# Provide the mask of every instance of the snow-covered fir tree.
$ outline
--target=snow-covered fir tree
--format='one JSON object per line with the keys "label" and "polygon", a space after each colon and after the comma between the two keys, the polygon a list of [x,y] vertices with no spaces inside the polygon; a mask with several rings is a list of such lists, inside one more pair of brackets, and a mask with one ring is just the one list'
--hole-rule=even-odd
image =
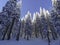
{"label": "snow-covered fir tree", "polygon": [[35,37],[38,38],[41,34],[41,36],[43,39],[42,34],[42,24],[41,26],[42,23],[40,17],[41,19],[39,12],[36,12],[35,14],[34,12],[33,21],[34,26],[35,30],[34,28]]}
{"label": "snow-covered fir tree", "polygon": [[30,14],[29,10],[25,16],[25,32],[24,30],[25,34],[25,37],[28,41],[31,37],[32,31],[32,23],[31,16],[31,12]]}
{"label": "snow-covered fir tree", "polygon": [[[20,18],[20,8],[21,8],[22,0],[21,1],[20,0],[19,1],[18,0],[10,0],[6,3],[6,5],[4,6],[2,11],[3,13],[1,13],[0,15],[2,15],[2,17],[4,17],[4,18],[1,18],[4,19],[4,22],[3,23],[6,22],[6,20],[7,20],[7,23],[5,23],[5,25],[7,24],[7,26],[5,26],[7,28],[3,31],[2,40],[7,39],[9,40],[10,38],[13,38],[13,37],[17,39],[17,36],[19,32],[19,28],[21,28],[19,27],[21,25],[19,24],[20,22],[19,22],[19,18]],[[7,17],[8,19],[4,19],[5,18]],[[3,16],[3,15],[5,15]],[[16,35],[14,36],[14,35]],[[1,17],[1,16],[0,17]],[[5,16],[5,17],[4,16]],[[16,36],[16,37],[15,36]]]}
{"label": "snow-covered fir tree", "polygon": [[7,12],[1,12],[0,15],[0,39],[1,39],[3,34],[5,33],[9,26],[8,14]]}
{"label": "snow-covered fir tree", "polygon": [[[46,12],[44,8],[42,9],[40,9],[41,15],[40,13],[40,17],[42,25],[42,30],[43,38],[46,36],[47,32],[47,23],[45,17],[47,16],[45,14]],[[45,12],[44,13],[44,11],[45,11]]]}
{"label": "snow-covered fir tree", "polygon": [[38,37],[40,32],[39,33],[40,28],[39,30],[40,22],[38,21],[40,21],[39,17],[39,13],[37,11],[34,18],[36,19],[34,19],[35,21],[34,20],[35,26],[35,36]]}
{"label": "snow-covered fir tree", "polygon": [[53,6],[51,13],[52,20],[54,25],[55,25],[56,31],[60,36],[60,0],[52,0],[52,8]]}
{"label": "snow-covered fir tree", "polygon": [[25,18],[24,16],[21,20],[21,28],[20,35],[23,39],[24,37],[25,31],[24,33],[25,29]]}

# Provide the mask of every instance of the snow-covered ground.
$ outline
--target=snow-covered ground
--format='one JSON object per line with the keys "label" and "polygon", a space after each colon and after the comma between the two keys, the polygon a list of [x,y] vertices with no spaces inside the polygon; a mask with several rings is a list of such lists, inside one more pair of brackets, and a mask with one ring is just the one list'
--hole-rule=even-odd
{"label": "snow-covered ground", "polygon": [[[14,40],[8,40],[0,41],[0,45],[48,45],[48,42],[45,40],[38,39],[26,40],[22,39],[18,41]],[[51,45],[60,45],[60,41],[58,40],[52,40],[50,44]]]}

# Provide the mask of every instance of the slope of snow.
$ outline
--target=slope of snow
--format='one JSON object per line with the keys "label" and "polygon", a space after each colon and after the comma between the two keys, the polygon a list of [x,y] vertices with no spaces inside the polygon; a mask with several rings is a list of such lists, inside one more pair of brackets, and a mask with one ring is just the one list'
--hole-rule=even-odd
{"label": "slope of snow", "polygon": [[[18,41],[14,40],[8,40],[0,41],[0,45],[48,45],[48,42],[45,40],[38,39],[26,40],[22,39]],[[55,40],[51,41],[50,45],[60,45],[60,41],[58,40],[53,41]]]}

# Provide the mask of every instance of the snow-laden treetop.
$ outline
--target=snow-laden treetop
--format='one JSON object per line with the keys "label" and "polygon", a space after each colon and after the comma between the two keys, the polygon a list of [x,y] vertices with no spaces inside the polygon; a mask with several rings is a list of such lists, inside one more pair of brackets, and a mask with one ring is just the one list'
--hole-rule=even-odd
{"label": "snow-laden treetop", "polygon": [[18,0],[17,4],[17,8],[21,8],[22,6],[22,0]]}
{"label": "snow-laden treetop", "polygon": [[43,7],[43,11],[45,18],[46,18],[51,16],[48,10],[45,10]]}
{"label": "snow-laden treetop", "polygon": [[60,2],[60,0],[52,0],[52,5],[54,6],[58,3],[56,2]]}
{"label": "snow-laden treetop", "polygon": [[31,14],[29,10],[26,15],[22,18],[21,19],[22,22],[23,20],[26,21],[31,20]]}
{"label": "snow-laden treetop", "polygon": [[54,6],[56,4],[57,0],[52,0],[52,5]]}
{"label": "snow-laden treetop", "polygon": [[32,19],[31,14],[29,10],[26,15],[24,15],[26,16],[21,19],[22,21],[25,20],[25,21],[30,20],[33,22],[31,23],[35,23],[37,19],[38,20],[41,19],[42,16],[44,16],[44,18],[48,19],[46,18],[51,16],[50,15],[49,11],[45,9],[40,7],[40,12],[37,12],[33,13],[33,17]]}
{"label": "snow-laden treetop", "polygon": [[22,6],[22,0],[9,0],[12,2],[16,2],[16,4],[17,8],[21,8]]}

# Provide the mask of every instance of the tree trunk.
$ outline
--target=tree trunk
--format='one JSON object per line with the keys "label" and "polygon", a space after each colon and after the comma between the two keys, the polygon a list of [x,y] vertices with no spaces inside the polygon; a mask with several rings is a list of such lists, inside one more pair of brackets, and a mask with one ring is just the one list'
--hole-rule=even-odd
{"label": "tree trunk", "polygon": [[21,23],[19,26],[19,32],[17,33],[16,40],[19,40],[20,33],[20,29]]}
{"label": "tree trunk", "polygon": [[10,35],[12,31],[13,25],[14,25],[15,17],[14,19],[13,17],[12,22],[9,28],[7,35],[8,36],[7,39],[8,41],[10,39]]}
{"label": "tree trunk", "polygon": [[49,45],[50,45],[50,43],[49,32],[47,32],[48,44]]}
{"label": "tree trunk", "polygon": [[7,28],[6,28],[4,33],[3,34],[2,40],[4,40],[6,34],[8,30],[10,25],[8,25]]}

